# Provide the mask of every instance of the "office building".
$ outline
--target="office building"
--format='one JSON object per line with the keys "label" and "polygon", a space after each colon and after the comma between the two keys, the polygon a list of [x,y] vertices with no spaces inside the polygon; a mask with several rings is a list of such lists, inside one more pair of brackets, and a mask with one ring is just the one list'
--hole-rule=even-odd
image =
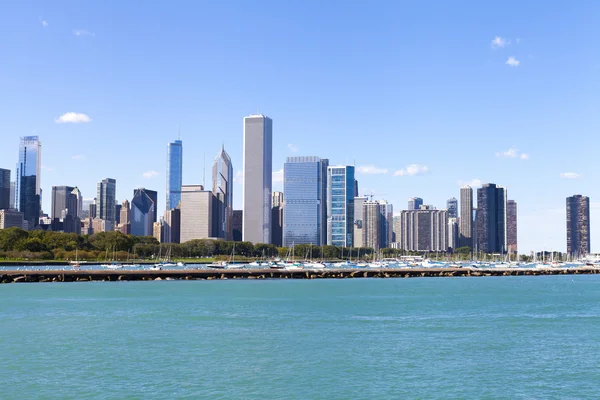
{"label": "office building", "polygon": [[[113,227],[116,220],[115,214],[116,190],[116,179],[107,178],[98,183],[97,190],[95,213],[92,217],[108,221]],[[90,213],[93,211],[90,208]]]}
{"label": "office building", "polygon": [[518,254],[517,237],[517,203],[513,200],[507,200],[506,215],[507,213],[507,246],[509,254]]}
{"label": "office building", "polygon": [[408,201],[408,210],[419,210],[421,205],[423,205],[423,199],[418,197],[410,197]]}
{"label": "office building", "polygon": [[24,219],[27,223],[28,229],[32,229],[38,225],[41,214],[41,197],[42,193],[40,183],[41,173],[41,152],[42,146],[39,140],[38,136],[28,136],[20,138],[19,161],[17,165],[15,183],[15,196],[18,210],[23,213]]}
{"label": "office building", "polygon": [[454,197],[451,198],[446,201],[446,206],[448,213],[448,218],[451,219],[458,219],[458,200]]}
{"label": "office building", "polygon": [[283,193],[276,191],[272,193],[272,201],[271,224],[271,231],[272,229],[271,238],[271,243],[275,246],[279,247],[283,246],[283,230],[284,208]]}
{"label": "office building", "polygon": [[288,157],[284,167],[284,182],[285,204],[283,211],[283,245],[290,248],[293,244],[310,244],[318,246],[327,244],[327,170],[329,161],[315,156],[308,156],[304,157]]}
{"label": "office building", "polygon": [[393,240],[393,205],[384,200],[379,201],[381,216],[380,243],[379,248],[389,248]]}
{"label": "office building", "polygon": [[167,181],[166,196],[166,209],[172,209],[177,207],[179,203],[182,183],[182,140],[176,140],[168,144],[167,155],[167,160],[166,177]]}
{"label": "office building", "polygon": [[77,216],[80,220],[82,218],[83,210],[83,197],[81,192],[79,188],[75,187],[73,190],[72,194],[75,196],[77,205]]}
{"label": "office building", "polygon": [[272,120],[264,115],[252,115],[244,118],[243,149],[243,240],[255,243],[271,243],[271,211],[272,173]]}
{"label": "office building", "polygon": [[459,247],[463,247],[467,246],[473,249],[473,210],[473,191],[471,187],[465,184],[460,190],[460,208],[459,231]]}
{"label": "office building", "polygon": [[458,219],[455,217],[452,218],[448,218],[448,248],[452,250],[452,251],[456,250],[459,246],[459,241],[458,243],[459,235]]}
{"label": "office building", "polygon": [[446,252],[448,249],[448,219],[446,210],[434,210],[427,206],[423,206],[418,210],[405,210],[401,211],[400,220],[400,238],[398,238],[398,248],[409,251],[435,251]]}
{"label": "office building", "polygon": [[477,234],[476,251],[486,253],[505,253],[507,250],[507,215],[506,210],[507,204],[506,189],[491,183],[482,185],[477,191],[477,202],[476,225]]}
{"label": "office building", "polygon": [[180,230],[181,222],[180,211],[179,207],[174,209],[168,210],[165,213],[163,224],[164,236],[164,243],[180,243]]}
{"label": "office building", "polygon": [[234,210],[233,213],[232,223],[233,233],[233,240],[236,241],[242,241],[243,235],[243,211],[241,210]]}
{"label": "office building", "polygon": [[328,166],[327,186],[327,244],[330,245],[344,247],[353,247],[353,241],[352,241],[354,226],[354,178],[355,170],[354,166]]}
{"label": "office building", "polygon": [[232,240],[233,236],[232,225],[233,203],[233,169],[230,157],[223,147],[215,159],[212,171],[212,191],[214,196],[215,202],[213,209],[213,234],[215,237],[227,240]]}
{"label": "office building", "polygon": [[130,231],[132,235],[139,236],[153,236],[153,225],[157,220],[157,192],[143,188],[134,190],[134,195],[131,202],[130,215]]}
{"label": "office building", "polygon": [[197,239],[206,239],[212,237],[212,216],[213,196],[212,191],[205,191],[202,185],[182,185],[181,191],[180,212],[180,242],[184,243],[190,240]]}
{"label": "office building", "polygon": [[354,181],[354,198],[359,197],[359,192],[358,181],[356,178]]}
{"label": "office building", "polygon": [[67,233],[81,233],[81,222],[79,216],[79,209],[78,188],[67,186],[52,186],[52,193],[51,224],[53,231],[61,231]]}
{"label": "office building", "polygon": [[15,181],[11,181],[10,184],[10,190],[9,205],[9,209],[17,209],[17,207],[15,201],[15,191],[16,185]]}
{"label": "office building", "polygon": [[10,170],[6,169],[0,169],[0,209],[10,209],[11,207],[10,195],[11,191]]}
{"label": "office building", "polygon": [[15,209],[2,209],[0,212],[0,229],[5,229],[13,227],[24,228],[24,218],[23,214]]}
{"label": "office building", "polygon": [[153,235],[152,235],[159,243],[163,243],[165,242],[164,237],[164,223],[162,219],[157,222],[153,222]]}
{"label": "office building", "polygon": [[589,197],[580,195],[575,195],[567,198],[566,203],[567,225],[567,253],[574,256],[581,257],[588,255],[591,251],[590,238],[590,204]]}
{"label": "office building", "polygon": [[111,221],[103,219],[97,218],[93,218],[95,219],[91,219],[91,229],[89,234],[95,234],[103,232],[109,232],[114,230],[114,223]]}
{"label": "office building", "polygon": [[363,247],[375,249],[375,251],[379,250],[382,242],[382,234],[385,235],[382,231],[383,224],[382,223],[382,206],[380,202],[367,200],[362,203],[363,236],[362,241]]}
{"label": "office building", "polygon": [[365,247],[363,237],[364,230],[363,221],[363,204],[369,199],[366,197],[354,197],[354,219],[353,242],[353,247]]}

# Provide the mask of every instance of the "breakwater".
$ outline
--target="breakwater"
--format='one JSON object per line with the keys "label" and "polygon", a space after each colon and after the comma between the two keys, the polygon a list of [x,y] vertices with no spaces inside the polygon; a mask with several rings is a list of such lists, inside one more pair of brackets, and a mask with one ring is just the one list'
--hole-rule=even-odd
{"label": "breakwater", "polygon": [[216,269],[144,270],[139,271],[125,270],[116,271],[112,270],[74,270],[70,271],[60,270],[31,270],[27,271],[7,270],[0,272],[0,283],[49,282],[115,281],[191,280],[240,279],[334,279],[357,278],[406,278],[429,277],[463,277],[561,275],[578,274],[600,274],[600,269],[587,267],[580,268],[528,269],[510,268],[502,269],[498,268],[490,269],[458,268],[393,268],[371,269],[329,269],[319,270],[315,269],[293,270],[265,269],[232,269],[220,270]]}

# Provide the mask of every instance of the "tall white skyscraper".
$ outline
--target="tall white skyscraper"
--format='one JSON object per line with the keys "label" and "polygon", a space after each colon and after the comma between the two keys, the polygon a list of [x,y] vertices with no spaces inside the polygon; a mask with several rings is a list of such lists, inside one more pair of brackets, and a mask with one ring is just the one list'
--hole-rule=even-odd
{"label": "tall white skyscraper", "polygon": [[266,116],[258,114],[244,117],[243,148],[243,240],[255,243],[271,243],[271,213],[272,171],[272,120]]}

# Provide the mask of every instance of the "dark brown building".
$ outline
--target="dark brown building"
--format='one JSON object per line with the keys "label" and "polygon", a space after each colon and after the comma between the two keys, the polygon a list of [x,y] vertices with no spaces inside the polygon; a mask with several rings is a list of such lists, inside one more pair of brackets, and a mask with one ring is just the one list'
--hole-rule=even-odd
{"label": "dark brown building", "polygon": [[572,255],[580,256],[584,256],[590,253],[590,218],[589,197],[580,195],[575,195],[566,199],[567,229],[567,252]]}
{"label": "dark brown building", "polygon": [[508,252],[511,254],[518,254],[517,239],[517,205],[516,201],[512,200],[507,200],[507,242]]}

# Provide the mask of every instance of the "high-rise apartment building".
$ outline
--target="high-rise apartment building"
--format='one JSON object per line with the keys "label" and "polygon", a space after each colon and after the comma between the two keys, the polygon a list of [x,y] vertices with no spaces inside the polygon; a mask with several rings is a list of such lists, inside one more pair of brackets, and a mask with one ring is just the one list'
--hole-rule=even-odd
{"label": "high-rise apartment building", "polygon": [[212,190],[215,200],[215,204],[213,208],[213,236],[219,238],[227,240],[232,240],[233,236],[232,225],[233,203],[233,169],[230,157],[223,147],[215,159],[212,171]]}
{"label": "high-rise apartment building", "polygon": [[516,201],[512,200],[507,200],[507,206],[506,210],[507,216],[507,246],[509,254],[518,254],[517,237],[517,205]]}
{"label": "high-rise apartment building", "polygon": [[421,205],[423,205],[423,199],[418,197],[410,197],[408,201],[408,210],[419,210]]}
{"label": "high-rise apartment building", "polygon": [[113,229],[116,219],[115,215],[116,209],[115,210],[116,194],[116,180],[111,178],[107,178],[98,183],[97,188],[97,192],[95,212],[94,218],[101,219],[107,221],[108,223],[104,225],[104,229],[108,231]]}
{"label": "high-rise apartment building", "polygon": [[459,246],[459,236],[458,219],[454,217],[455,218],[448,218],[448,247],[453,250],[456,250]]}
{"label": "high-rise apartment building", "polygon": [[382,205],[377,201],[371,201],[367,200],[362,203],[362,234],[363,236],[362,241],[363,247],[371,248],[376,251],[379,250],[382,242],[382,209],[381,211]]}
{"label": "high-rise apartment building", "polygon": [[369,199],[366,197],[354,197],[354,219],[353,242],[353,247],[365,247],[363,235],[364,231],[363,216],[363,204]]}
{"label": "high-rise apartment building", "polygon": [[473,251],[473,239],[472,241],[473,233],[473,191],[471,187],[465,184],[460,190],[460,208],[459,231],[459,247],[469,246]]}
{"label": "high-rise apartment building", "polygon": [[410,251],[440,251],[444,252],[448,250],[448,219],[446,210],[435,210],[425,206],[421,206],[420,210],[405,210],[401,211],[400,220],[400,236],[397,240],[398,248]]}
{"label": "high-rise apartment building", "polygon": [[167,181],[166,196],[166,210],[176,208],[179,203],[182,183],[182,140],[176,140],[168,144],[167,155],[167,160],[166,177]]}
{"label": "high-rise apartment building", "polygon": [[448,213],[448,218],[453,218],[457,219],[458,217],[458,200],[454,197],[451,198],[446,201],[446,206]]}
{"label": "high-rise apartment building", "polygon": [[243,147],[243,240],[255,243],[271,243],[271,223],[272,162],[272,120],[264,115],[251,115],[244,118]]}
{"label": "high-rise apartment building", "polygon": [[393,205],[384,200],[377,201],[380,206],[381,218],[380,241],[379,248],[390,248],[393,238]]}
{"label": "high-rise apartment building", "polygon": [[507,215],[506,210],[507,204],[506,189],[491,183],[482,185],[477,191],[477,212],[476,216],[477,244],[476,249],[478,252],[491,253],[503,253],[507,252]]}
{"label": "high-rise apartment building", "polygon": [[567,198],[566,202],[567,226],[567,253],[571,255],[580,256],[585,256],[591,252],[590,237],[590,206],[589,197],[580,195],[575,195]]}
{"label": "high-rise apartment building", "polygon": [[181,191],[180,212],[180,242],[184,243],[190,240],[197,239],[206,239],[212,237],[212,211],[214,197],[212,191],[205,191],[202,185],[182,185]]}
{"label": "high-rise apartment building", "polygon": [[318,246],[325,245],[327,241],[327,176],[328,160],[312,156],[306,157],[288,157],[284,167],[284,182],[285,204],[283,211],[283,245],[289,247],[295,244],[310,244]]}
{"label": "high-rise apartment building", "polygon": [[77,188],[68,186],[52,186],[52,198],[51,221],[52,230],[57,231],[61,231],[67,233],[81,233],[81,219],[78,217],[79,213],[78,206],[79,200],[77,196],[78,190]]}
{"label": "high-rise apartment building", "polygon": [[10,170],[6,169],[0,169],[0,209],[10,209],[10,197],[11,187],[10,174]]}
{"label": "high-rise apartment building", "polygon": [[342,247],[353,247],[354,216],[354,178],[355,170],[354,166],[328,166],[327,186],[327,244]]}
{"label": "high-rise apartment building", "polygon": [[40,184],[41,172],[41,152],[42,146],[38,136],[28,136],[20,138],[19,161],[17,165],[15,183],[15,201],[19,211],[23,213],[24,219],[27,223],[30,230],[39,224],[39,219],[41,215],[41,197],[42,193]]}
{"label": "high-rise apartment building", "polygon": [[133,198],[131,202],[130,217],[130,231],[132,235],[139,236],[153,236],[153,225],[157,220],[157,192],[143,188],[139,188],[134,190]]}

